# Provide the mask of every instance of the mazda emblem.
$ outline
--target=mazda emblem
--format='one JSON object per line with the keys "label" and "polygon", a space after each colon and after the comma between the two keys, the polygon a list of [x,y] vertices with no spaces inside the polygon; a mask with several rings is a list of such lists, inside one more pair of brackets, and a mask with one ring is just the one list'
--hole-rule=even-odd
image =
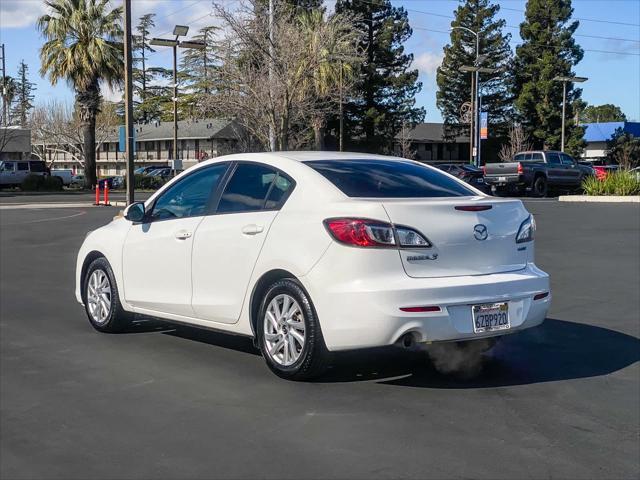
{"label": "mazda emblem", "polygon": [[478,224],[474,226],[474,236],[477,240],[482,241],[487,239],[488,235],[487,227],[483,224]]}

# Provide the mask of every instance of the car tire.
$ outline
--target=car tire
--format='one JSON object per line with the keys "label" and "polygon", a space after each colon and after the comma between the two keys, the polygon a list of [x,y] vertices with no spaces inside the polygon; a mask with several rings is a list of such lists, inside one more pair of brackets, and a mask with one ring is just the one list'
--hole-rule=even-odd
{"label": "car tire", "polygon": [[88,318],[91,324],[96,330],[106,333],[118,333],[127,329],[133,318],[133,314],[124,310],[120,302],[118,290],[114,274],[109,262],[103,257],[99,257],[89,265],[83,283],[83,297]]}
{"label": "car tire", "polygon": [[322,374],[327,369],[329,356],[322,334],[319,321],[310,298],[300,284],[295,279],[282,279],[271,285],[264,294],[259,311],[256,332],[258,339],[258,345],[268,366],[275,374],[284,379],[300,381],[310,380]]}
{"label": "car tire", "polygon": [[534,197],[546,197],[548,190],[548,184],[546,178],[543,176],[537,176],[534,180],[532,187],[531,192]]}

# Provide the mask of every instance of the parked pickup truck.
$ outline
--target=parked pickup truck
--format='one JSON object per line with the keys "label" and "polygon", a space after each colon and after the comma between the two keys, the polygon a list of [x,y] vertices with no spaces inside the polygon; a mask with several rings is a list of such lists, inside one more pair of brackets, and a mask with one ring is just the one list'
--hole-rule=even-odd
{"label": "parked pickup truck", "polygon": [[579,189],[584,178],[595,173],[591,167],[578,164],[572,157],[562,152],[554,151],[529,151],[519,153],[515,155],[512,162],[500,163],[487,163],[484,168],[484,181],[497,194],[511,192],[528,193],[538,197],[546,196],[550,188],[559,188],[575,190]]}
{"label": "parked pickup truck", "polygon": [[73,182],[74,175],[72,170],[68,169],[51,169],[51,176],[55,178],[59,178],[63,185],[68,186]]}

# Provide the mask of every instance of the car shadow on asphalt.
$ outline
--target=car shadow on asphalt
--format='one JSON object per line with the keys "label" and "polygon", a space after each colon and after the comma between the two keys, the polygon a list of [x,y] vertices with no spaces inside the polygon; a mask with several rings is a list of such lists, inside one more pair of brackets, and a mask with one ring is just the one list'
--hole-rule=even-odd
{"label": "car shadow on asphalt", "polygon": [[377,350],[346,352],[336,357],[336,361],[330,371],[318,382],[342,382],[375,381],[383,384],[409,387],[451,389],[482,388],[531,384],[607,375],[640,361],[640,339],[605,328],[555,319],[547,319],[541,326],[505,337],[490,351],[483,355],[480,373],[471,378],[439,373],[424,352],[407,352],[387,350]]}
{"label": "car shadow on asphalt", "polygon": [[[549,318],[539,327],[505,336],[494,348],[482,356],[480,373],[471,378],[467,375],[444,374],[439,372],[424,351],[405,350],[399,347],[384,347],[333,353],[330,370],[313,382],[318,383],[370,382],[407,387],[448,389],[483,388],[522,385],[607,375],[640,361],[640,339],[632,336],[601,327]],[[178,325],[147,317],[138,317],[126,333],[159,333],[259,356],[260,352],[254,346],[250,338],[184,325]]]}
{"label": "car shadow on asphalt", "polygon": [[252,339],[248,337],[219,332],[191,326],[167,322],[154,318],[142,316],[137,316],[133,323],[124,333],[128,334],[135,333],[152,333],[156,332],[193,341],[204,343],[223,348],[235,350],[260,356],[260,352],[253,345]]}

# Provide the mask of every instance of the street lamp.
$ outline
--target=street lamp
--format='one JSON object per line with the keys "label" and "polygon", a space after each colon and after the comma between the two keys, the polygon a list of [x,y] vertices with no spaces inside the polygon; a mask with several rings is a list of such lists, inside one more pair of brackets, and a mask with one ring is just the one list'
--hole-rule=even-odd
{"label": "street lamp", "polygon": [[[475,158],[477,154],[473,153],[475,143],[476,145],[476,137],[480,137],[474,132],[479,132],[478,123],[478,117],[479,113],[478,108],[478,98],[479,88],[478,90],[479,73],[477,69],[472,69],[475,67],[463,67],[459,70],[471,72],[471,88],[472,110],[472,118],[470,126],[470,155]],[[475,49],[476,58],[474,64],[476,68],[486,59],[485,55],[480,56],[479,51],[479,33],[463,26],[455,26],[450,29],[451,31],[457,29],[466,31],[474,35],[476,40]],[[479,148],[475,148],[478,152]]]}
{"label": "street lamp", "polygon": [[197,49],[201,50],[206,48],[206,43],[192,40],[178,41],[179,37],[184,36],[188,33],[189,27],[182,25],[176,25],[173,31],[173,35],[175,35],[175,39],[157,38],[153,38],[150,42],[151,45],[157,46],[172,47],[173,51],[173,124],[173,170],[175,171],[178,158],[178,150],[177,146],[178,136],[178,117],[177,110],[178,90],[177,67],[177,47],[184,48]]}
{"label": "street lamp", "polygon": [[552,80],[559,81],[563,83],[563,92],[562,115],[561,138],[561,151],[564,152],[565,142],[565,122],[566,100],[566,86],[567,82],[577,83],[581,83],[586,81],[589,79],[586,77],[575,77],[561,76],[557,76]]}

